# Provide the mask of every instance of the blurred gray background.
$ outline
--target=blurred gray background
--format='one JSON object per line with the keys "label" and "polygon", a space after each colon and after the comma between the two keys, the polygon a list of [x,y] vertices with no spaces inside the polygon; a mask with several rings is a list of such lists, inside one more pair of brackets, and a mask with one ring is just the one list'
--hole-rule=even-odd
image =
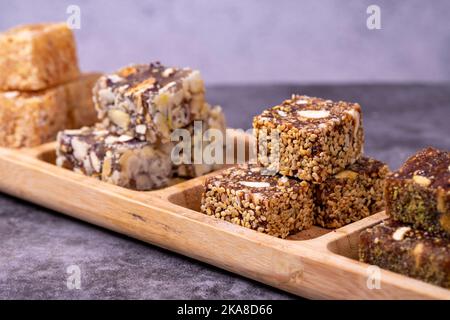
{"label": "blurred gray background", "polygon": [[[450,0],[398,0],[394,1],[358,0],[287,1],[239,0],[220,1],[194,0],[150,1],[0,0],[0,31],[18,24],[47,21],[66,21],[66,7],[75,4],[81,8],[81,29],[76,31],[81,68],[85,70],[112,71],[129,63],[159,60],[166,64],[195,67],[201,70],[208,86],[209,102],[223,105],[230,127],[249,129],[253,116],[264,108],[278,103],[294,92],[316,96],[360,102],[364,109],[365,147],[367,154],[386,162],[394,169],[418,149],[430,145],[449,150],[450,84]],[[0,299],[128,299],[173,298],[278,299],[292,296],[213,267],[128,238],[27,203],[0,193]],[[82,290],[66,290],[66,267],[73,264],[80,265],[82,272]],[[381,30],[369,30],[366,26],[367,6],[375,4],[381,7]]]}
{"label": "blurred gray background", "polygon": [[[73,3],[81,8],[81,29],[76,31],[80,61],[84,70],[110,71],[133,62],[146,62],[157,59],[167,64],[200,68],[208,84],[225,83],[275,83],[360,82],[429,82],[450,80],[450,0],[425,1],[421,0],[383,1],[376,0],[342,1],[325,0],[319,1],[282,0],[278,1],[237,0],[219,1],[195,0],[149,1],[27,0],[0,0],[0,31],[19,24],[46,21],[65,21],[68,16],[65,9]],[[371,3],[381,7],[381,30],[369,30],[366,25],[367,16],[366,9]]]}

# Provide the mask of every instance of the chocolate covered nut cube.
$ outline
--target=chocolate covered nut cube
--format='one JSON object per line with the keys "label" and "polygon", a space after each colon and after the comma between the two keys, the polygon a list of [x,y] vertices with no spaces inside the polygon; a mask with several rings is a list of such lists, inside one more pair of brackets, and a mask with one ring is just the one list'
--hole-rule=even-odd
{"label": "chocolate covered nut cube", "polygon": [[320,183],[352,164],[361,157],[362,153],[364,138],[361,109],[358,104],[339,101],[335,102],[306,96],[293,95],[291,99],[286,100],[280,105],[270,108],[254,118],[253,123],[258,146],[258,162],[272,171],[285,175],[316,183]]}
{"label": "chocolate covered nut cube", "polygon": [[209,178],[205,181],[201,204],[201,211],[206,214],[212,216],[271,235],[284,238],[290,234],[311,227],[313,220],[313,203],[311,187],[307,182],[276,175],[262,175],[260,167],[252,165],[244,164],[226,170],[215,176]]}
{"label": "chocolate covered nut cube", "polygon": [[388,176],[386,183],[385,191],[386,213],[395,220],[410,224],[417,228],[432,232],[444,233],[450,237],[450,152],[446,151],[441,151],[430,147],[420,151],[408,159],[399,170]]}
{"label": "chocolate covered nut cube", "polygon": [[360,234],[359,257],[361,261],[369,264],[376,265],[382,268],[434,284],[446,288],[450,288],[450,240],[429,233],[425,231],[414,229],[407,225],[392,220],[388,220],[381,224],[375,226],[364,231]]}
{"label": "chocolate covered nut cube", "polygon": [[68,116],[66,128],[69,129],[76,129],[81,127],[94,125],[97,120],[97,113],[95,109],[92,97],[92,90],[95,83],[102,74],[96,73],[85,73],[78,78],[64,85],[66,91],[66,95],[68,110]]}
{"label": "chocolate covered nut cube", "polygon": [[160,141],[165,142],[170,141],[170,134],[175,129],[185,127],[195,120],[204,118],[207,111],[204,102],[204,85],[199,72],[188,68],[163,67],[160,63],[151,63],[147,65],[134,65],[121,69],[115,73],[101,77],[94,88],[94,100],[100,119],[104,119],[105,126],[111,131],[117,134],[124,134],[153,143]]}
{"label": "chocolate covered nut cube", "polygon": [[384,188],[384,181],[389,171],[388,167],[383,163],[377,160],[367,157],[363,157],[344,170],[329,178],[323,183],[315,186],[316,191],[315,198],[315,218],[316,224],[326,228],[338,228],[366,217],[383,210],[384,206],[383,192]]}
{"label": "chocolate covered nut cube", "polygon": [[57,87],[46,90],[34,92],[24,92],[14,91],[0,92],[0,146],[12,148],[32,147],[54,140],[59,130],[63,130],[66,123],[67,111],[66,97],[65,92],[62,87]]}
{"label": "chocolate covered nut cube", "polygon": [[79,129],[68,129],[59,132],[57,138],[57,146],[56,150],[57,156],[56,161],[56,165],[62,167],[90,176],[101,178],[102,168],[103,164],[102,162],[103,156],[96,149],[103,151],[101,153],[105,154],[104,149],[105,140],[108,135],[108,131],[98,127],[84,127]]}
{"label": "chocolate covered nut cube", "polygon": [[67,82],[78,77],[79,73],[74,36],[72,32],[65,23],[57,23],[55,24],[42,24],[26,25],[14,28],[0,34],[0,90],[39,90]]}
{"label": "chocolate covered nut cube", "polygon": [[[200,163],[195,163],[194,155],[197,153],[203,155],[206,147],[211,146],[215,139],[214,135],[220,133],[223,138],[221,142],[223,153],[225,156],[225,151],[224,147],[226,130],[225,118],[220,106],[216,106],[212,107],[208,105],[208,114],[205,120],[201,121],[201,127],[197,126],[196,130],[193,123],[184,129],[188,130],[191,138],[191,144],[190,155],[180,154],[182,160],[182,164],[174,164],[174,172],[178,177],[189,178],[199,177],[214,170],[217,170],[223,167],[224,161],[224,157],[222,157],[221,162],[207,162],[206,159],[201,159]],[[216,130],[218,131],[212,133],[210,129]],[[171,143],[172,148],[175,143]]]}
{"label": "chocolate covered nut cube", "polygon": [[149,190],[166,186],[171,175],[171,163],[169,155],[158,150],[149,144],[125,135],[119,136],[110,134],[107,130],[99,128],[90,128],[86,127],[76,130],[66,130],[58,133],[57,158],[56,165],[88,175],[119,186],[137,190]]}

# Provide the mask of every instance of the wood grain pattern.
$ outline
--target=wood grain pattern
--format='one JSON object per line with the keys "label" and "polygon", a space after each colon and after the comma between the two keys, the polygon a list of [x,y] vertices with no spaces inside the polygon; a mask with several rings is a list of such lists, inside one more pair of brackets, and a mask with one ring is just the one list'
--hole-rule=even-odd
{"label": "wood grain pattern", "polygon": [[145,192],[132,191],[112,185],[57,167],[53,164],[55,143],[51,143],[34,149],[22,150],[0,149],[0,190],[4,192],[97,225],[185,255],[307,298],[332,299],[450,299],[450,291],[381,269],[381,289],[368,289],[368,265],[355,260],[359,232],[365,228],[381,221],[386,215],[380,213],[334,231],[315,227],[283,240],[204,215],[198,212],[202,183],[205,177],[182,181],[160,190]]}

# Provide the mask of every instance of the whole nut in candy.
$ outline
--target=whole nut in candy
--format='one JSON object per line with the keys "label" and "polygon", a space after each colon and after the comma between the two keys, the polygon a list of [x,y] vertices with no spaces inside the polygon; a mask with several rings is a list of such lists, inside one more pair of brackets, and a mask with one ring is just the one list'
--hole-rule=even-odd
{"label": "whole nut in candy", "polygon": [[116,105],[118,109],[123,110],[127,113],[131,111],[136,111],[137,109],[135,105],[132,100],[128,97],[124,98],[122,98],[119,96],[115,101],[115,105]]}
{"label": "whole nut in candy", "polygon": [[170,76],[175,73],[175,70],[172,68],[168,68],[166,69],[162,72],[162,76],[166,78]]}
{"label": "whole nut in candy", "polygon": [[302,110],[297,112],[299,116],[309,119],[318,119],[325,118],[329,117],[330,113],[328,110]]}
{"label": "whole nut in candy", "polygon": [[128,96],[135,95],[140,95],[144,93],[145,91],[150,89],[153,88],[154,85],[156,81],[156,79],[151,77],[131,87],[127,88],[126,93],[124,93]]}
{"label": "whole nut in candy", "polygon": [[110,135],[112,136],[107,136],[105,140],[105,143],[108,144],[113,144],[119,141],[119,138],[116,136]]}
{"label": "whole nut in candy", "polygon": [[162,114],[161,113],[157,113],[154,117],[154,122],[158,130],[164,138],[169,138],[170,136],[170,131],[166,120]]}
{"label": "whole nut in candy", "polygon": [[172,82],[167,83],[164,88],[164,89],[169,90],[169,89],[171,90],[176,87],[177,83],[174,81],[170,81]]}
{"label": "whole nut in candy", "polygon": [[73,154],[76,159],[80,161],[83,161],[87,155],[89,146],[87,143],[82,141],[76,137],[74,137],[71,141],[71,145],[73,150]]}
{"label": "whole nut in candy", "polygon": [[172,104],[175,105],[180,105],[185,97],[182,90],[175,91],[172,97]]}
{"label": "whole nut in candy", "polygon": [[350,109],[352,110],[346,111],[347,114],[351,115],[354,120],[355,124],[355,128],[354,135],[355,140],[356,140],[358,131],[359,130],[360,120],[361,115],[359,114],[361,113],[354,109]]}
{"label": "whole nut in candy", "polygon": [[90,154],[90,158],[91,164],[93,168],[96,172],[100,172],[101,170],[101,163],[96,154],[94,151],[91,151]]}
{"label": "whole nut in candy", "polygon": [[85,129],[83,128],[81,129],[71,129],[67,129],[63,131],[65,133],[63,134],[70,135],[79,135],[83,133],[83,130],[82,129]]}
{"label": "whole nut in candy", "polygon": [[240,181],[239,183],[244,186],[255,188],[263,188],[270,187],[270,183],[266,182],[252,181]]}
{"label": "whole nut in candy", "polygon": [[280,185],[287,185],[289,183],[289,179],[285,176],[281,176],[283,177],[279,178],[278,183]]}
{"label": "whole nut in candy", "polygon": [[407,232],[411,230],[411,228],[409,227],[400,227],[393,233],[392,238],[397,241],[399,241],[403,240],[404,237]]}
{"label": "whole nut in candy", "polygon": [[[96,131],[92,132],[95,136],[105,136],[110,132],[107,130],[94,130]],[[81,128],[84,129],[90,129],[86,127],[83,127],[85,128]],[[87,132],[89,132],[88,130]]]}
{"label": "whole nut in candy", "polygon": [[204,91],[204,84],[203,80],[200,75],[199,71],[193,71],[189,77],[188,82],[189,80],[189,82],[190,91],[193,93],[199,93]]}
{"label": "whole nut in candy", "polygon": [[126,134],[119,136],[118,141],[122,142],[126,142],[134,139],[133,138],[133,137],[128,135],[124,135]]}
{"label": "whole nut in candy", "polygon": [[307,105],[309,103],[308,100],[302,99],[299,100],[298,101],[297,99],[296,104],[301,105]]}
{"label": "whole nut in candy", "polygon": [[117,75],[113,74],[108,76],[107,75],[107,79],[113,83],[117,83],[124,80],[125,79]]}
{"label": "whole nut in candy", "polygon": [[112,171],[112,162],[110,158],[108,158],[104,160],[102,170],[102,177],[105,181],[106,180],[108,176],[109,177]]}
{"label": "whole nut in candy", "polygon": [[355,172],[350,170],[344,170],[335,175],[336,178],[339,179],[352,179],[352,180],[357,178],[358,174],[358,173]]}
{"label": "whole nut in candy", "polygon": [[156,107],[156,110],[164,114],[165,115],[167,115],[168,106],[170,101],[170,97],[169,93],[164,91],[165,92],[162,92],[156,96],[155,97],[153,101]]}
{"label": "whole nut in candy", "polygon": [[106,105],[114,102],[115,98],[115,97],[113,93],[110,88],[99,89],[98,94],[99,98],[102,104]]}
{"label": "whole nut in candy", "polygon": [[127,129],[130,122],[130,118],[128,114],[123,111],[116,109],[112,109],[108,111],[108,116],[114,124],[115,124],[123,129]]}
{"label": "whole nut in candy", "polygon": [[142,124],[138,125],[137,125],[135,129],[136,133],[141,134],[142,134],[142,135],[146,133],[147,128],[146,125]]}
{"label": "whole nut in candy", "polygon": [[431,184],[431,180],[426,177],[419,175],[414,175],[413,177],[413,181],[418,184],[424,187],[426,187],[430,185]]}

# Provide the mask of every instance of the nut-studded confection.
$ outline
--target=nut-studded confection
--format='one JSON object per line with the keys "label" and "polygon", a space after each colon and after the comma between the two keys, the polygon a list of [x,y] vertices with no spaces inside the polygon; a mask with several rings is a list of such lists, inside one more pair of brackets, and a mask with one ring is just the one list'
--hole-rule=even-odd
{"label": "nut-studded confection", "polygon": [[92,126],[97,120],[97,115],[92,98],[92,90],[95,83],[101,74],[97,73],[87,73],[81,75],[79,78],[64,85],[66,92],[66,96],[68,111],[68,116],[66,128],[71,129],[76,129],[85,126]]}
{"label": "nut-studded confection", "polygon": [[206,113],[204,98],[204,84],[199,72],[188,68],[165,67],[158,63],[151,63],[147,65],[135,65],[123,68],[113,74],[103,76],[98,81],[94,89],[94,100],[100,119],[104,119],[104,124],[108,129],[117,134],[126,134],[144,141],[148,141],[152,143],[160,141],[164,143],[170,141],[170,135],[173,130],[187,126],[195,120],[204,118]]}
{"label": "nut-studded confection", "polygon": [[311,186],[307,182],[276,175],[265,175],[261,173],[262,168],[254,165],[243,164],[225,170],[219,174],[209,178],[205,182],[201,205],[201,212],[252,229],[275,236],[284,238],[290,234],[311,227],[313,220],[313,203]]}
{"label": "nut-studded confection", "polygon": [[0,90],[21,90],[25,91],[32,90],[39,90],[67,82],[78,77],[79,73],[74,36],[72,32],[65,23],[58,23],[54,24],[42,24],[26,25],[14,28],[0,34]]}
{"label": "nut-studded confection", "polygon": [[67,111],[66,95],[62,85],[48,90],[33,92],[24,92],[14,91],[0,92],[0,146],[13,148],[32,147],[48,142],[54,139],[59,130],[64,129],[66,123]]}
{"label": "nut-studded confection", "polygon": [[[361,157],[364,140],[361,109],[358,103],[336,102],[305,96],[293,95],[291,99],[286,100],[280,105],[270,108],[254,118],[253,125],[258,144],[258,160],[261,165],[281,174],[298,178],[316,183],[321,183],[331,176],[341,171]],[[267,137],[270,143],[265,143]],[[278,134],[278,141],[274,140]]]}
{"label": "nut-studded confection", "polygon": [[[211,145],[211,143],[215,143],[212,136],[220,132],[224,140],[225,139],[226,129],[225,118],[220,106],[211,107],[207,105],[208,113],[206,119],[201,122],[201,127],[196,128],[201,130],[196,130],[195,123],[188,126],[184,129],[188,130],[191,138],[191,151],[190,158],[185,158],[186,154],[179,154],[184,163],[178,164],[174,164],[174,172],[178,177],[191,178],[200,176],[212,171],[220,169],[224,162],[217,163],[213,163],[205,161],[206,159],[201,158],[201,163],[195,163],[194,155],[196,151],[195,148],[199,148],[198,152],[203,155],[206,147]],[[211,132],[211,129],[218,130],[217,132]],[[170,143],[170,147],[174,145],[174,143]],[[225,155],[225,151],[223,148],[223,152]]]}
{"label": "nut-studded confection", "polygon": [[390,175],[386,180],[385,196],[386,206],[386,212],[394,219],[406,223],[412,224],[415,228],[419,228],[431,232],[443,232],[450,237],[450,152],[438,150],[430,147],[420,151],[408,159],[399,170]]}
{"label": "nut-studded confection", "polygon": [[165,186],[168,182],[172,171],[170,156],[162,151],[157,150],[149,143],[140,141],[132,137],[124,135],[119,136],[111,134],[102,128],[91,128],[85,127],[80,129],[62,131],[58,134],[57,157],[57,165],[88,175],[119,186],[139,190],[149,190]]}
{"label": "nut-studded confection", "polygon": [[367,229],[360,234],[359,257],[362,262],[374,265],[446,288],[450,288],[450,240],[444,237],[437,236],[421,230],[414,229],[409,226],[393,220],[388,220],[383,223]]}
{"label": "nut-studded confection", "polygon": [[323,183],[315,186],[316,191],[315,198],[315,220],[318,225],[328,228],[338,228],[366,217],[384,209],[383,193],[384,185],[384,181],[389,171],[388,167],[380,161],[371,158],[363,157],[356,162],[337,174],[329,178]]}

